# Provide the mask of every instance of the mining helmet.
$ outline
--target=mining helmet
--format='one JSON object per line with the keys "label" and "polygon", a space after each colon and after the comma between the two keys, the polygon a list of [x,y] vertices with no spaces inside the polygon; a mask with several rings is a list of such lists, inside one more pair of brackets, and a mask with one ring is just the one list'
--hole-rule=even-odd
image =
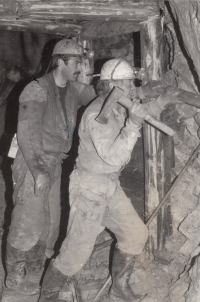
{"label": "mining helmet", "polygon": [[129,62],[128,63],[125,59],[119,58],[117,59],[112,59],[108,61],[105,63],[104,64],[101,70],[100,76],[100,80],[118,80],[129,79],[133,79],[135,78],[133,69]]}
{"label": "mining helmet", "polygon": [[71,39],[62,39],[56,44],[53,50],[53,51],[52,55],[61,54],[67,55],[70,56],[81,56],[81,58],[84,54],[83,49],[83,47],[73,40]]}

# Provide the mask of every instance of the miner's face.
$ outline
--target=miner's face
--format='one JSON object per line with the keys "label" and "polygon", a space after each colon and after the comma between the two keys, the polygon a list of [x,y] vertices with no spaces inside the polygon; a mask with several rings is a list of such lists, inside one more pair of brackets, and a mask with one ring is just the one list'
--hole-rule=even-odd
{"label": "miner's face", "polygon": [[81,66],[80,65],[82,61],[81,57],[70,57],[68,62],[63,64],[61,71],[63,78],[67,81],[77,81],[78,75],[79,75],[81,70]]}
{"label": "miner's face", "polygon": [[115,81],[116,82],[115,85],[122,89],[123,89],[124,93],[122,94],[126,97],[131,98],[131,96],[133,92],[134,89],[135,91],[135,87],[132,79],[123,79],[125,80]]}

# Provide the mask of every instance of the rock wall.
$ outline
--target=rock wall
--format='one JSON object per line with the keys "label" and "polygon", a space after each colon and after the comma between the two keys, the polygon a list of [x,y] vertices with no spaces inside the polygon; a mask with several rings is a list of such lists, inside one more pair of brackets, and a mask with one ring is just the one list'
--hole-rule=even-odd
{"label": "rock wall", "polygon": [[[199,246],[200,208],[200,157],[198,155],[191,164],[171,194],[171,208],[173,220],[172,225],[173,231],[173,235],[168,238],[165,246],[165,250],[155,255],[154,261],[149,263],[145,256],[140,262],[133,278],[136,284],[141,283],[147,295],[142,301],[147,302],[159,301],[160,302],[198,302],[200,299],[200,267],[199,260],[200,250]],[[177,177],[187,162],[193,152],[199,144],[199,110],[188,105],[183,104],[170,107],[166,113],[165,120],[170,126],[176,130],[176,134],[174,137],[175,159],[175,166],[172,171],[173,180]],[[177,35],[177,31],[172,22],[168,22],[170,18],[166,14],[165,33],[167,54],[166,63],[167,68],[174,72],[175,77],[174,86],[190,91],[198,93],[199,89],[193,64],[187,54],[189,53],[189,45],[187,45],[187,53],[184,49],[184,44]],[[140,294],[141,285],[135,286]]]}

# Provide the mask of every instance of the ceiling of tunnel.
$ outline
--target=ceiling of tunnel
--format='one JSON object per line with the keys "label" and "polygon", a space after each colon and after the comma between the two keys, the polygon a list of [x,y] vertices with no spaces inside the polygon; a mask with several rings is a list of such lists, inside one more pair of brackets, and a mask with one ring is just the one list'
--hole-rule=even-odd
{"label": "ceiling of tunnel", "polygon": [[138,31],[139,23],[145,21],[149,18],[159,14],[159,0],[85,0],[78,0],[74,1],[64,0],[60,1],[56,0],[0,0],[0,30],[21,31],[31,31],[36,32],[51,33],[59,35],[72,36],[78,35],[82,32],[84,37],[90,39],[97,35],[106,36],[124,33]]}

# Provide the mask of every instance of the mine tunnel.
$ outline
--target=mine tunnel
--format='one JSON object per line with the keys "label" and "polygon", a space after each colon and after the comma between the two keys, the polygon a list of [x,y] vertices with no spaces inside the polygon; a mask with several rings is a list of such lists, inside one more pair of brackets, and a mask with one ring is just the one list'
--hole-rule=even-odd
{"label": "mine tunnel", "polygon": [[[199,76],[200,72],[199,59],[200,46],[199,39],[200,29],[198,12],[200,4],[195,0],[182,1],[174,0],[139,0],[88,1],[12,0],[0,3],[0,158],[0,208],[1,254],[0,270],[1,288],[1,302],[39,302],[39,294],[27,296],[18,290],[6,287],[5,280],[7,274],[6,263],[6,247],[14,206],[13,196],[14,184],[12,170],[15,156],[11,147],[17,142],[17,131],[19,108],[19,98],[26,85],[32,81],[37,83],[40,78],[51,71],[52,52],[57,42],[65,38],[79,43],[88,55],[91,70],[85,84],[97,85],[103,64],[109,60],[123,58],[133,67],[135,74],[134,85],[139,88],[152,81],[161,81],[166,86],[178,90],[178,102],[167,107],[156,118],[166,125],[171,132],[166,133],[146,122],[143,125],[129,161],[122,170],[119,178],[122,189],[141,219],[148,227],[148,239],[142,253],[138,256],[129,282],[136,293],[142,295],[140,302],[198,302],[200,298],[199,281],[200,277],[199,262],[199,223],[200,219],[199,202],[200,187],[199,182],[199,130],[200,120],[199,116],[200,100],[199,94],[200,86]],[[73,301],[99,301],[108,302],[113,300],[109,298],[111,283],[113,254],[117,243],[115,235],[107,228],[98,234],[91,257],[77,274],[72,291]],[[78,110],[72,145],[67,158],[62,160],[62,170],[60,190],[61,200],[61,211],[59,233],[54,248],[53,260],[58,254],[63,241],[66,237],[70,211],[69,196],[69,188],[70,176],[74,168],[80,143],[78,131],[83,115],[91,103]],[[59,301],[70,301],[66,283],[59,294]],[[39,285],[41,285],[50,261],[47,258]],[[148,96],[140,102],[144,105],[156,99]]]}

